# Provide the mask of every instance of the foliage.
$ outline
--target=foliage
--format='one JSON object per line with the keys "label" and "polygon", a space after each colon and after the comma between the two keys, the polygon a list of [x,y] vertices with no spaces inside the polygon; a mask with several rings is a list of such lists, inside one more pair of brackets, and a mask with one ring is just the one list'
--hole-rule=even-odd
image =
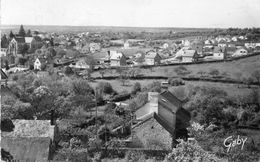
{"label": "foliage", "polygon": [[145,156],[142,152],[138,151],[128,151],[127,153],[126,151],[125,159],[128,161],[145,161]]}
{"label": "foliage", "polygon": [[23,27],[23,25],[21,25],[19,31],[19,36],[25,37],[26,35],[26,33]]}
{"label": "foliage", "polygon": [[112,102],[110,103],[108,103],[105,108],[104,112],[105,114],[109,114],[113,113],[115,108],[116,108],[116,104]]}
{"label": "foliage", "polygon": [[108,127],[104,126],[101,126],[98,131],[98,133],[99,139],[100,139],[104,142],[109,141],[112,135],[111,131]]}
{"label": "foliage", "polygon": [[258,83],[260,87],[260,70],[257,70],[252,73],[252,77],[255,78],[255,79]]}
{"label": "foliage", "polygon": [[161,90],[161,83],[159,81],[155,81],[155,82],[148,84],[145,88],[144,86],[143,91],[148,92],[159,92],[160,94]]}
{"label": "foliage", "polygon": [[132,90],[131,94],[132,93],[134,95],[138,92],[142,91],[141,90],[141,84],[138,82],[136,82],[133,87]]}
{"label": "foliage", "polygon": [[177,147],[173,149],[171,153],[166,157],[165,161],[177,161],[181,162],[188,161],[199,161],[204,162],[209,161],[207,162],[214,161],[219,161],[221,160],[217,158],[216,155],[213,154],[203,150],[198,144],[198,143],[193,144],[188,142],[184,142],[182,139],[181,141],[177,146]]}
{"label": "foliage", "polygon": [[185,82],[180,78],[174,79],[176,78],[169,78],[168,81],[169,84],[173,86],[176,86],[185,85]]}
{"label": "foliage", "polygon": [[221,73],[216,69],[211,69],[209,73],[211,75],[215,77],[219,75]]}
{"label": "foliage", "polygon": [[97,86],[103,93],[108,94],[112,94],[114,91],[110,83],[106,82],[99,82]]}
{"label": "foliage", "polygon": [[15,127],[12,121],[10,120],[12,119],[7,118],[3,118],[2,116],[1,121],[1,131],[4,131],[9,132],[13,131],[13,130]]}
{"label": "foliage", "polygon": [[67,66],[66,65],[64,73],[67,75],[70,75],[74,73],[71,67]]}
{"label": "foliage", "polygon": [[76,95],[92,95],[94,94],[94,90],[93,89],[88,83],[88,82],[82,79],[75,79],[77,80],[73,80],[71,84],[71,88],[70,86],[72,92]]}
{"label": "foliage", "polygon": [[178,67],[173,70],[175,71],[177,75],[182,76],[186,76],[184,75],[190,74],[190,70],[189,72],[186,67],[182,65]]}

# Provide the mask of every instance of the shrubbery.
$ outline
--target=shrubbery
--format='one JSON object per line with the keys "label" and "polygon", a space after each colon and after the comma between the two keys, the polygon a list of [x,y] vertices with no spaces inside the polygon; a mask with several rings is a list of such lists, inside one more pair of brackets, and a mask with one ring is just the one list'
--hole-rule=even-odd
{"label": "shrubbery", "polygon": [[176,86],[185,85],[185,82],[180,78],[174,79],[176,78],[169,78],[168,81],[169,84],[173,86]]}

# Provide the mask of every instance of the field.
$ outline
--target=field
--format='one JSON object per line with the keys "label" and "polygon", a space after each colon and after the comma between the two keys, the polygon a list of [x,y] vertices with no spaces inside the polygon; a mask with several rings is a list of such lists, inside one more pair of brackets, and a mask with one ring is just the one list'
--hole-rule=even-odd
{"label": "field", "polygon": [[[260,70],[260,55],[250,57],[230,62],[210,63],[198,64],[188,65],[184,65],[186,69],[190,72],[189,76],[195,76],[199,77],[200,76],[197,72],[202,71],[208,73],[213,69],[217,69],[220,73],[221,74],[226,73],[227,76],[234,79],[238,79],[237,77],[237,73],[241,73],[241,77],[240,78],[246,77],[246,78],[250,76],[256,70]],[[158,67],[160,66],[156,67],[155,67],[147,69],[140,69],[140,74],[146,76],[163,76],[170,77],[177,76],[176,72],[173,70],[179,66],[164,66]],[[106,71],[105,76],[111,76],[118,75],[115,70],[111,70],[107,72]],[[99,72],[94,72],[92,77],[96,77],[100,76]]]}
{"label": "field", "polygon": [[[164,32],[171,32],[169,31],[178,32],[197,32],[212,31],[215,29],[209,28],[168,28],[160,27],[162,28],[144,27],[124,27],[116,26],[118,27],[106,26],[53,26],[47,25],[37,26],[29,25],[25,25],[23,26],[27,29],[31,29],[32,31],[36,30],[45,31],[43,32],[69,33],[89,32],[139,32],[139,33],[144,31],[147,32],[157,33]],[[11,29],[12,30],[16,32],[19,30],[20,25],[1,25],[2,34],[3,33],[9,33]]]}

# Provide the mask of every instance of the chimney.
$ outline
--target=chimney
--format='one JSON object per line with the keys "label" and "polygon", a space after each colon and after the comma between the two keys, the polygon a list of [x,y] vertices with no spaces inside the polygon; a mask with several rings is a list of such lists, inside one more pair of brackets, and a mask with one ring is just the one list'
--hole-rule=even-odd
{"label": "chimney", "polygon": [[159,93],[157,92],[148,92],[148,101],[150,105],[150,108],[149,113],[156,112],[154,113],[158,113],[158,103]]}

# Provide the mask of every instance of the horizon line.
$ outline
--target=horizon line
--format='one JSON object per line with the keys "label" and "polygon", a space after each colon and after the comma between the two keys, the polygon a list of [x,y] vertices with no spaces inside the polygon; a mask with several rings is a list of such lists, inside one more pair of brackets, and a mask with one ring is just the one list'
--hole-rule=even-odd
{"label": "horizon line", "polygon": [[178,28],[195,29],[220,29],[237,28],[259,28],[257,27],[170,27],[164,26],[160,27],[152,26],[120,26],[114,25],[116,26],[106,25],[67,25],[51,24],[52,25],[48,24],[38,24],[40,25],[32,24],[1,24],[1,26],[21,26],[19,25],[28,26],[57,26],[74,27],[106,27],[123,28]]}

